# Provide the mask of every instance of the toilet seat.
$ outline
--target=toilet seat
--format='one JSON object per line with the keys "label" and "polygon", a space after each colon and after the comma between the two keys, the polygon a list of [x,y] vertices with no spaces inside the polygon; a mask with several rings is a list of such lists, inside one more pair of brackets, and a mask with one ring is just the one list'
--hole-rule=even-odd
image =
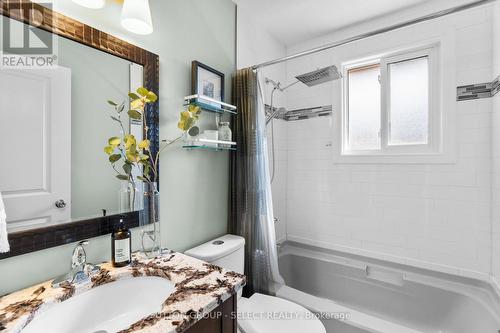
{"label": "toilet seat", "polygon": [[240,298],[238,301],[238,325],[241,333],[301,333],[305,332],[310,333],[327,333],[320,320],[311,312],[305,308],[297,304],[280,298],[256,293],[249,298]]}

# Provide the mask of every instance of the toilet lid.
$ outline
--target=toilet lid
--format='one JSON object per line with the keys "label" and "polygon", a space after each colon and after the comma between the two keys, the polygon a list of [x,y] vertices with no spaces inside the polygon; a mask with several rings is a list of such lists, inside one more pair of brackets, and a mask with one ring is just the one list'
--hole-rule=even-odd
{"label": "toilet lid", "polygon": [[245,333],[326,333],[324,326],[314,314],[305,308],[295,303],[276,297],[256,293],[248,299],[242,298],[238,299],[238,325],[241,331]]}

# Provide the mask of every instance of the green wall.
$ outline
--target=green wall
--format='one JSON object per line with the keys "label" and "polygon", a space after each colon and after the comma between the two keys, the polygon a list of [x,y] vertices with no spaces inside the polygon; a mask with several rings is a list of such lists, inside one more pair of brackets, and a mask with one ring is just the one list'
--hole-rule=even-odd
{"label": "green wall", "polygon": [[[176,125],[184,96],[190,94],[190,68],[192,60],[198,60],[226,73],[226,101],[230,96],[230,78],[236,67],[235,50],[235,6],[231,0],[151,0],[155,33],[145,37],[126,34],[119,26],[119,6],[112,4],[100,11],[87,10],[67,2],[61,4],[57,10],[104,31],[111,33],[158,54],[160,58],[160,133],[162,140],[178,136]],[[176,250],[181,251],[227,232],[229,157],[228,153],[185,151],[177,147],[170,147],[161,158],[161,189],[161,222],[163,245]],[[74,244],[63,246],[0,261],[0,295],[52,278],[68,271],[70,264],[70,257]],[[90,261],[96,263],[110,259],[110,241],[108,235],[91,240],[87,253]],[[202,126],[215,127],[214,115],[203,114]],[[137,232],[134,232],[133,243],[138,244]]]}

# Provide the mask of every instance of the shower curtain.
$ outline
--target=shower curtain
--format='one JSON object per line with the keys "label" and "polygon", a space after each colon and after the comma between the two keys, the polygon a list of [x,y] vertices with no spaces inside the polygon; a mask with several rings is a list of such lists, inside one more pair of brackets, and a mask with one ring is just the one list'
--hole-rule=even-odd
{"label": "shower curtain", "polygon": [[276,288],[284,282],[278,271],[277,250],[275,232],[266,135],[266,123],[264,100],[258,73],[251,69],[238,70],[233,79],[233,100],[238,109],[238,114],[234,119],[234,137],[237,144],[237,151],[233,154],[231,172],[231,204],[230,223],[232,233],[245,237],[245,274],[247,278],[247,284],[244,290],[244,295],[249,296],[255,292],[275,295]]}

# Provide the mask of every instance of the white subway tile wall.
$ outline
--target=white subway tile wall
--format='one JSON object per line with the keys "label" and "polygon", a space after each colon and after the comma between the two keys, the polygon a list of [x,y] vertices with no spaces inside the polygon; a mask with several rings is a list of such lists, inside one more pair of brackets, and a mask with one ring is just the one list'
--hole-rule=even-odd
{"label": "white subway tile wall", "polygon": [[[499,113],[499,97],[471,101],[442,103],[456,114],[456,159],[450,164],[335,164],[335,151],[339,137],[336,129],[341,105],[341,89],[340,80],[310,88],[300,84],[290,88],[281,102],[289,109],[333,104],[333,116],[286,122],[279,120],[275,121],[276,173],[273,191],[276,216],[284,223],[277,226],[278,237],[283,238],[285,231],[287,239],[467,276],[488,278],[491,268],[491,191],[492,173],[500,175],[500,138],[498,145],[499,153],[494,156],[498,162],[492,171],[492,110],[494,105]],[[456,86],[490,81],[496,77],[493,70],[493,12],[489,6],[461,13],[311,56],[290,61],[286,64],[287,82],[292,82],[295,75],[333,64],[340,66],[341,62],[419,43],[433,42],[442,38],[447,41],[441,43],[444,67],[442,72],[450,72],[454,81],[444,88],[443,98],[455,99]],[[493,246],[496,260],[493,268],[500,277],[500,221],[495,230]],[[309,46],[304,44],[287,48],[289,53],[305,49]],[[497,36],[500,17],[497,5],[495,24]],[[500,181],[495,177],[495,193],[500,193]],[[496,195],[495,207],[500,213],[500,199]],[[493,125],[500,129],[500,120]]]}

